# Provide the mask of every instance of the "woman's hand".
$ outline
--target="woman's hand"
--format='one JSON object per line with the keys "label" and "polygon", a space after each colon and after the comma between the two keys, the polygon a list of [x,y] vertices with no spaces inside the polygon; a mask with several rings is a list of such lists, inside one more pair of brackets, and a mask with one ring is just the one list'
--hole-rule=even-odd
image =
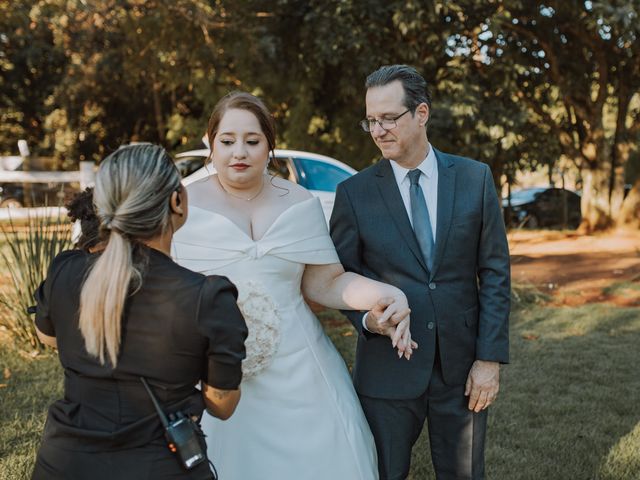
{"label": "woman's hand", "polygon": [[411,339],[410,326],[410,309],[406,298],[403,293],[394,297],[387,297],[381,298],[375,306],[368,313],[365,321],[367,329],[372,332],[387,336],[391,339],[393,347],[398,349],[398,354],[399,358],[404,357],[409,360],[414,349],[418,347],[417,343]]}

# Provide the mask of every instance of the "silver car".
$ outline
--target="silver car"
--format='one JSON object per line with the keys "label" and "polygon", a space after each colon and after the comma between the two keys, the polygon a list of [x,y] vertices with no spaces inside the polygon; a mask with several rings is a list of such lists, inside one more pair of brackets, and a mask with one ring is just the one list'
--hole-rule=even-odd
{"label": "silver car", "polygon": [[[335,191],[338,184],[356,173],[355,169],[333,158],[326,156],[303,151],[275,149],[275,156],[278,161],[277,168],[270,163],[269,168],[270,173],[300,184],[320,199],[325,217],[328,223],[335,200]],[[183,183],[187,185],[197,180],[210,175],[216,171],[211,165],[205,166],[204,164],[210,153],[209,149],[201,149],[184,152],[176,155],[176,165],[184,179]]]}

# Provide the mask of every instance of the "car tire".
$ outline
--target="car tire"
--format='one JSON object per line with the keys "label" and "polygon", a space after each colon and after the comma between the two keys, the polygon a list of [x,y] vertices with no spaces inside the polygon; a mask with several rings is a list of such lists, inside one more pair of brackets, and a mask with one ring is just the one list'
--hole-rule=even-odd
{"label": "car tire", "polygon": [[24,206],[18,199],[14,198],[8,198],[1,201],[0,202],[0,207],[3,208],[21,208]]}

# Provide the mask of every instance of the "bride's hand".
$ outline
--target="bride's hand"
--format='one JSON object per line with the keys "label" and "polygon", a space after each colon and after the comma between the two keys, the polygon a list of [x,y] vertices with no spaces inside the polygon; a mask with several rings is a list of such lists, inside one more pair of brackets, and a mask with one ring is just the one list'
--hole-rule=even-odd
{"label": "bride's hand", "polygon": [[406,298],[403,294],[392,297],[386,297],[379,300],[376,306],[369,311],[366,321],[368,329],[372,332],[388,336],[391,340],[394,348],[398,348],[398,355],[401,359],[403,355],[408,360],[412,353],[413,349],[417,348],[417,343],[411,340],[410,328],[410,309]]}
{"label": "bride's hand", "polygon": [[418,348],[417,343],[411,338],[410,327],[410,319],[407,315],[396,327],[396,331],[393,338],[397,338],[396,344],[398,349],[399,358],[403,356],[408,360],[409,360],[413,352],[413,350]]}

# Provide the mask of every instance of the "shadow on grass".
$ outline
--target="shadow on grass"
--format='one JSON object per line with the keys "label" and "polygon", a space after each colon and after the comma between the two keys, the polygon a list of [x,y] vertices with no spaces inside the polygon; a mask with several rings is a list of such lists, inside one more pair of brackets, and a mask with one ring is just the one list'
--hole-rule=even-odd
{"label": "shadow on grass", "polygon": [[[578,308],[557,308],[526,304],[515,310],[511,324],[511,364],[503,368],[500,397],[490,413],[486,455],[488,479],[503,480],[573,479],[628,480],[640,478],[640,377],[637,366],[640,359],[640,309],[591,305]],[[34,360],[24,358],[8,345],[0,343],[0,385],[0,399],[3,414],[0,418],[0,471],[3,479],[15,480],[29,477],[49,403],[62,396],[62,373],[56,357],[50,354]],[[353,364],[356,334],[346,319],[335,311],[320,313],[320,319],[350,368]],[[410,480],[433,480],[426,427],[414,449]]]}
{"label": "shadow on grass", "polygon": [[[538,308],[518,311],[512,323],[512,363],[503,370],[501,397],[490,417],[487,459],[489,478],[537,479],[542,478],[590,478],[625,479],[640,478],[640,469],[629,470],[627,463],[605,462],[611,450],[634,428],[640,419],[640,409],[635,399],[640,398],[640,376],[637,371],[640,336],[640,311],[636,309],[621,309],[600,305],[591,305],[578,308]],[[640,450],[637,444],[634,452],[626,452],[638,462]],[[606,463],[608,474],[602,469]]]}
{"label": "shadow on grass", "polygon": [[[487,478],[502,480],[577,479],[628,480],[640,478],[640,408],[637,401],[640,396],[640,378],[637,367],[640,356],[640,309],[613,308],[603,305],[590,305],[578,308],[555,308],[523,303],[513,312],[511,324],[511,364],[502,368],[501,391],[497,403],[491,408],[486,452]],[[328,332],[351,367],[356,337],[347,321],[339,322],[337,312],[324,314],[323,323],[329,324]],[[414,449],[410,479],[435,480],[431,463],[426,426]]]}

